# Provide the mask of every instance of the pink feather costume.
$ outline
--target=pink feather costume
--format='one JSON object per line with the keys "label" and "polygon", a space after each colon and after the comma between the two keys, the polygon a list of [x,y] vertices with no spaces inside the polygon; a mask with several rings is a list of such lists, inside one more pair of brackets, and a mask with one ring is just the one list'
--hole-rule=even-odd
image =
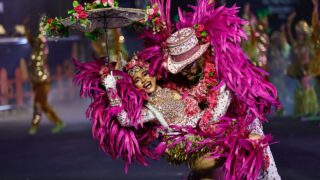
{"label": "pink feather costume", "polygon": [[[101,149],[113,158],[122,158],[125,162],[125,172],[128,172],[128,166],[135,160],[145,166],[148,165],[146,158],[157,159],[162,154],[161,146],[152,150],[149,148],[149,144],[156,139],[156,126],[147,127],[143,127],[142,124],[138,124],[141,115],[141,111],[145,97],[141,92],[138,92],[131,82],[131,77],[120,71],[113,71],[115,76],[122,77],[117,82],[117,86],[118,94],[121,98],[122,106],[110,106],[107,93],[105,89],[101,84],[102,74],[108,72],[111,67],[106,67],[104,62],[96,60],[97,61],[82,63],[74,60],[74,64],[76,68],[77,72],[73,79],[75,83],[80,86],[80,97],[88,97],[92,99],[92,102],[87,109],[86,114],[87,118],[92,120],[92,132],[93,136],[98,142]],[[117,115],[125,109],[129,116],[133,127],[129,128],[123,128],[116,119]]]}
{"label": "pink feather costume", "polygon": [[[280,104],[277,98],[277,92],[274,86],[265,79],[267,73],[263,70],[252,65],[240,46],[241,41],[247,37],[242,27],[246,22],[236,15],[238,11],[236,7],[227,8],[223,6],[216,9],[213,4],[209,5],[209,0],[198,0],[197,6],[191,6],[194,12],[184,14],[179,10],[180,21],[176,26],[177,29],[202,25],[208,35],[214,55],[210,57],[215,66],[216,72],[216,76],[219,80],[220,84],[217,88],[224,84],[233,94],[233,101],[225,117],[221,118],[219,122],[215,125],[214,132],[209,135],[205,134],[202,136],[217,140],[213,147],[221,147],[225,151],[224,155],[218,152],[211,152],[216,157],[224,157],[227,159],[224,165],[226,179],[257,179],[261,169],[267,170],[269,159],[273,159],[268,146],[271,137],[267,136],[259,142],[260,146],[253,145],[248,138],[249,132],[257,132],[252,129],[259,129],[260,135],[263,135],[261,126],[262,122],[266,122],[266,114],[271,112],[272,107],[278,108]],[[167,55],[165,42],[172,32],[173,26],[170,21],[170,1],[154,0],[151,2],[159,7],[161,18],[166,27],[159,32],[154,32],[150,29],[145,31],[142,37],[145,41],[145,49],[138,54],[151,63],[149,70],[150,74],[156,74],[161,77],[167,78],[166,63]],[[171,137],[179,143],[183,140],[187,141],[187,138],[179,137]],[[190,130],[187,134],[200,134],[203,132],[195,132]],[[276,171],[274,179],[280,179]],[[216,132],[230,132],[222,135]],[[268,151],[269,157],[265,157],[265,151]],[[221,144],[218,143],[221,139]]]}
{"label": "pink feather costume", "polygon": [[[145,96],[134,88],[130,78],[122,72],[114,71],[116,76],[122,77],[117,82],[117,91],[123,106],[110,106],[106,92],[101,85],[101,70],[105,64],[100,62],[84,63],[82,64],[75,62],[78,72],[75,77],[75,82],[81,86],[81,95],[94,99],[87,111],[87,117],[93,121],[93,137],[97,139],[102,150],[114,158],[123,158],[126,163],[126,169],[135,160],[147,166],[146,158],[155,159],[162,155],[165,149],[170,149],[181,143],[185,145],[185,156],[191,156],[197,152],[206,149],[208,154],[215,158],[225,159],[224,167],[226,179],[257,179],[260,172],[268,168],[265,162],[265,152],[271,139],[269,135],[258,139],[249,139],[251,131],[250,127],[254,122],[260,126],[261,122],[256,122],[257,118],[263,122],[266,121],[265,116],[271,110],[272,106],[278,106],[276,89],[264,78],[265,72],[250,63],[240,46],[240,41],[246,36],[241,27],[245,22],[236,16],[237,8],[230,8],[222,7],[215,9],[212,5],[208,5],[208,0],[198,0],[198,5],[194,7],[194,12],[184,17],[180,11],[180,21],[177,25],[177,29],[185,27],[193,27],[196,23],[204,26],[210,37],[211,46],[214,51],[214,55],[211,59],[215,65],[217,78],[221,81],[219,88],[225,84],[233,95],[233,101],[226,115],[210,125],[209,129],[204,130],[199,122],[198,127],[171,125],[171,129],[177,133],[165,135],[155,149],[150,149],[150,143],[157,138],[157,126],[146,127],[139,123],[141,116]],[[166,78],[167,72],[165,65],[166,56],[164,43],[172,32],[170,18],[170,0],[168,0],[166,5],[161,1],[152,0],[152,3],[157,3],[161,13],[161,18],[165,25],[160,34],[147,30],[143,37],[146,42],[146,48],[138,55],[150,62],[149,71],[151,75],[157,75],[161,78]],[[115,118],[125,109],[133,127],[123,127]],[[197,141],[191,141],[189,136],[202,137]]]}

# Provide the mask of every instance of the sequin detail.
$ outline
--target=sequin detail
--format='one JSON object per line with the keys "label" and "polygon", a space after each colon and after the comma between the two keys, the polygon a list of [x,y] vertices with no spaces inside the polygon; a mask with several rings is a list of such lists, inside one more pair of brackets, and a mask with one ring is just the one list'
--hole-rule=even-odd
{"label": "sequin detail", "polygon": [[31,80],[34,82],[44,82],[48,80],[49,78],[49,72],[46,64],[48,53],[48,45],[44,41],[39,38],[37,38],[32,44],[32,50],[30,62],[29,66],[30,70]]}
{"label": "sequin detail", "polygon": [[[200,116],[200,113],[196,113],[192,116],[188,116],[185,112],[187,107],[185,103],[182,99],[179,99],[175,96],[177,96],[174,91],[164,88],[158,88],[157,91],[152,94],[149,98],[149,103],[152,105],[159,111],[163,114],[164,118],[167,122],[170,125],[174,125],[187,126],[187,125],[195,127]],[[198,108],[197,112],[200,112],[199,106]]]}

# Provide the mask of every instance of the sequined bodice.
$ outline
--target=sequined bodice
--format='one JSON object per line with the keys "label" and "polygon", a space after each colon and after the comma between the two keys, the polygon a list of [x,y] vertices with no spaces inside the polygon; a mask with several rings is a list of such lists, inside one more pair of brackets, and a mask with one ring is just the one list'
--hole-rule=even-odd
{"label": "sequined bodice", "polygon": [[164,118],[170,126],[171,125],[179,125],[183,126],[188,125],[195,126],[201,114],[197,113],[192,116],[188,116],[186,113],[186,107],[187,107],[185,103],[181,98],[177,97],[178,95],[173,91],[169,89],[165,88],[158,88],[149,98],[148,100],[150,104],[154,106],[157,110],[161,112]]}
{"label": "sequined bodice", "polygon": [[31,69],[29,69],[31,77],[31,80],[34,82],[43,82],[48,80],[49,76],[49,72],[46,66],[47,57],[48,53],[48,48],[46,43],[44,42],[39,38],[36,38],[32,45],[32,50],[29,67]]}

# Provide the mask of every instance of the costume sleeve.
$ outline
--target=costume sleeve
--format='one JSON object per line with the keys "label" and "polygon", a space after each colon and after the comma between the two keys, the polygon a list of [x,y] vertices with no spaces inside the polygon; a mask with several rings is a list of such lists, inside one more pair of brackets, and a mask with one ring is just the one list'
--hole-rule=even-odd
{"label": "costume sleeve", "polygon": [[[279,174],[273,157],[270,147],[268,146],[265,151],[265,161],[269,161],[269,165],[266,171],[265,172],[261,171],[261,172],[258,179],[265,180],[281,180],[281,178]],[[255,119],[253,123],[250,125],[249,129],[251,132],[252,133],[257,134],[261,136],[265,135],[264,134],[262,125],[259,119]]]}
{"label": "costume sleeve", "polygon": [[[126,111],[124,110],[123,110],[117,115],[117,119],[120,124],[124,127],[133,127],[132,121],[131,120],[128,116]],[[139,123],[145,123],[155,120],[156,118],[153,113],[149,110],[145,108],[144,109],[143,107],[142,112],[141,118]]]}
{"label": "costume sleeve", "polygon": [[218,121],[219,118],[225,115],[228,109],[231,102],[231,96],[230,91],[226,89],[226,85],[224,85],[220,88],[220,92],[217,98],[217,104],[213,111],[212,121]]}
{"label": "costume sleeve", "polygon": [[[119,114],[118,112],[117,118],[118,122],[124,127],[132,127],[134,126],[131,122],[133,121],[128,117],[128,113],[123,109]],[[156,116],[153,113],[153,112],[148,109],[144,107],[142,110],[141,117],[138,123],[138,124],[142,123],[141,124],[155,120],[156,120]],[[109,89],[108,92],[108,97],[110,101],[110,105],[113,107],[118,106],[122,107],[121,101],[119,96],[117,95],[116,90],[112,89]]]}

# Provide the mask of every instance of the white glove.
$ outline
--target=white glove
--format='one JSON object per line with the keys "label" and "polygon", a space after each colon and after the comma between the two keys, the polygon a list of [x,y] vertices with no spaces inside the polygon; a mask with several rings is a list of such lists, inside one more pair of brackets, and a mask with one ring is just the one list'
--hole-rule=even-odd
{"label": "white glove", "polygon": [[103,85],[105,86],[106,90],[112,89],[116,89],[116,80],[114,76],[113,77],[113,73],[111,70],[111,72],[108,76],[103,79]]}

